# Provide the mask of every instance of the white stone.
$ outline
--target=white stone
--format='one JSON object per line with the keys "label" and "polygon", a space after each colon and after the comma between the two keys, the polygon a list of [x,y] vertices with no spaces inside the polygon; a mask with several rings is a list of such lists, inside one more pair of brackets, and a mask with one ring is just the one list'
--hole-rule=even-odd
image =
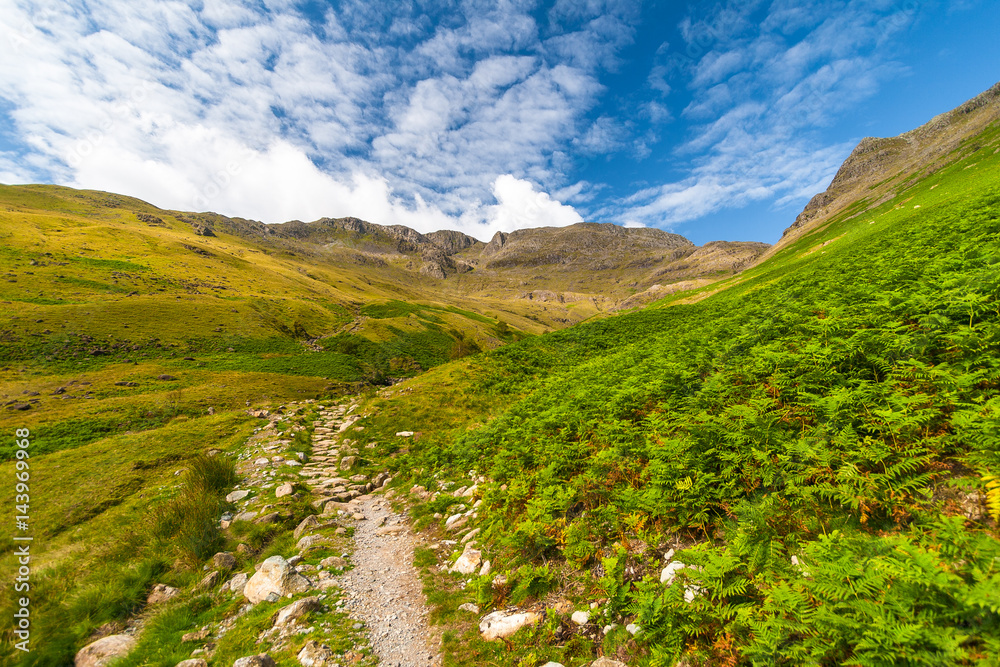
{"label": "white stone", "polygon": [[576,624],[581,626],[586,625],[589,621],[590,616],[588,612],[584,611],[575,611],[571,617],[571,621]]}
{"label": "white stone", "polygon": [[460,610],[467,611],[474,614],[479,614],[480,610],[479,606],[473,603],[464,603],[457,608]]}
{"label": "white stone", "polygon": [[415,434],[411,431],[401,431],[394,434],[398,437],[411,437]]}
{"label": "white stone", "polygon": [[521,628],[538,623],[541,619],[539,614],[532,612],[519,612],[511,613],[503,611],[496,611],[484,617],[479,624],[479,629],[484,639],[488,641],[509,637]]}
{"label": "white stone", "polygon": [[245,586],[248,580],[248,577],[246,573],[238,573],[224,585],[224,589],[228,589],[235,594],[242,594]]}
{"label": "white stone", "polygon": [[628,667],[625,663],[605,657],[601,657],[596,660],[592,663],[590,667]]}
{"label": "white stone", "polygon": [[265,560],[258,571],[247,582],[243,590],[243,594],[251,603],[256,604],[266,599],[273,593],[280,597],[292,593],[303,592],[310,587],[310,581],[297,573],[282,556],[276,555]]}
{"label": "white stone", "polygon": [[641,632],[641,628],[638,624],[631,623],[626,626],[626,630],[632,635],[636,635]]}
{"label": "white stone", "polygon": [[686,567],[686,565],[679,561],[672,561],[661,571],[660,583],[669,586],[671,585],[678,572]]}
{"label": "white stone", "polygon": [[250,490],[243,489],[230,492],[226,497],[226,501],[232,503],[236,502],[245,498],[250,494]]}
{"label": "white stone", "polygon": [[489,574],[491,570],[491,561],[486,559],[483,563],[482,567],[479,572],[479,576],[485,576]]}
{"label": "white stone", "polygon": [[312,611],[316,611],[322,609],[322,604],[317,596],[311,596],[299,600],[279,611],[274,624],[276,626],[284,625],[293,621]]}
{"label": "white stone", "polygon": [[87,645],[75,655],[74,667],[102,667],[121,657],[125,656],[136,646],[136,641],[132,636],[119,634],[105,637]]}
{"label": "white stone", "polygon": [[455,563],[452,568],[452,572],[457,572],[463,574],[473,574],[479,569],[482,559],[481,560],[482,553],[480,550],[474,549],[472,543],[466,545],[462,554]]}

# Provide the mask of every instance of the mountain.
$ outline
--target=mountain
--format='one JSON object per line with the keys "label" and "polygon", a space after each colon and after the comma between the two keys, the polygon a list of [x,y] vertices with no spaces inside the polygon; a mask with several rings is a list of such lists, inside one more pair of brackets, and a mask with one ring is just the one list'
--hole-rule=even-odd
{"label": "mountain", "polygon": [[891,138],[868,137],[863,139],[841,166],[827,190],[814,196],[768,255],[779,250],[801,236],[817,230],[846,210],[857,216],[903,194],[922,180],[943,168],[979,151],[983,142],[993,139],[990,129],[1000,117],[1000,82],[986,91],[949,112],[938,115],[920,127]]}

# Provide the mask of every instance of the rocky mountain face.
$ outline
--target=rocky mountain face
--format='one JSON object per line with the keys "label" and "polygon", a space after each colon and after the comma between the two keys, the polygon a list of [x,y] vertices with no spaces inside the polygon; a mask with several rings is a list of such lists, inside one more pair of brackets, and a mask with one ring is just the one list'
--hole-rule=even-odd
{"label": "rocky mountain face", "polygon": [[926,176],[980,148],[979,136],[1000,118],[1000,82],[983,93],[948,112],[938,115],[920,127],[891,138],[866,137],[862,140],[842,165],[827,190],[814,196],[768,255],[772,254],[803,234],[819,228],[849,208],[855,208],[858,215],[893,198]]}
{"label": "rocky mountain face", "polygon": [[354,263],[372,266],[393,266],[438,282],[439,289],[464,293],[567,303],[587,301],[598,310],[636,306],[678,290],[690,289],[729,275],[750,265],[769,248],[768,244],[716,241],[700,247],[679,235],[652,228],[626,228],[606,223],[582,223],[560,228],[546,227],[496,233],[488,244],[457,231],[444,230],[423,234],[402,225],[386,226],[354,218],[325,218],[312,222],[293,221],[271,225],[212,214],[184,214],[197,234],[227,233],[251,239],[276,249],[329,260],[331,256],[343,256]]}

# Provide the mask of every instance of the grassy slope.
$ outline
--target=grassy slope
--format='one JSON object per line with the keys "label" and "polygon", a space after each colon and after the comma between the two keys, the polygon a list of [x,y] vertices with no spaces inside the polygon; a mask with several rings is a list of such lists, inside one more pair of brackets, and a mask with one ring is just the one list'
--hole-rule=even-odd
{"label": "grassy slope", "polygon": [[[601,623],[637,621],[645,630],[635,640],[619,628],[603,640],[605,651],[621,651],[643,664],[668,664],[682,655],[707,664],[987,664],[1000,650],[996,521],[984,515],[989,480],[1000,474],[1000,360],[995,352],[1000,344],[1000,142],[995,128],[978,137],[979,149],[961,161],[920,180],[881,207],[858,215],[851,210],[787,247],[763,265],[705,291],[701,300],[678,296],[651,309],[587,324],[510,346],[462,365],[437,369],[374,401],[369,426],[386,434],[404,427],[425,432],[423,438],[389,460],[411,484],[464,479],[472,469],[490,478],[480,516],[491,555],[512,583],[495,591],[486,577],[465,587],[487,607],[509,604],[517,591],[557,589],[569,597],[608,599]],[[580,662],[594,647],[556,640],[548,627],[523,640],[542,657]],[[658,580],[666,547],[688,547],[679,557],[702,568],[680,576],[697,595],[688,603],[683,586],[663,587]],[[501,653],[475,643],[471,633],[460,651],[514,665],[524,652]],[[447,515],[446,499],[427,509]]]}

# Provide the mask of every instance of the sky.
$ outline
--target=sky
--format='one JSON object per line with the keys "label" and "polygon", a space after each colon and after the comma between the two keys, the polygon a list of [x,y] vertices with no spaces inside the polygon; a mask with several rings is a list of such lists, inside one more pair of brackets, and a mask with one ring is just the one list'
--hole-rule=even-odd
{"label": "sky", "polygon": [[162,208],[219,213],[269,222],[351,216],[382,224],[403,224],[423,232],[454,228],[486,241],[498,230],[595,222],[662,228],[701,243],[717,239],[775,242],[813,194],[823,191],[854,146],[864,136],[892,136],[913,128],[1000,82],[1000,14],[993,0],[747,0],[645,3],[631,0],[446,0],[242,1],[234,0],[0,0],[0,183],[51,183],[133,195]]}

